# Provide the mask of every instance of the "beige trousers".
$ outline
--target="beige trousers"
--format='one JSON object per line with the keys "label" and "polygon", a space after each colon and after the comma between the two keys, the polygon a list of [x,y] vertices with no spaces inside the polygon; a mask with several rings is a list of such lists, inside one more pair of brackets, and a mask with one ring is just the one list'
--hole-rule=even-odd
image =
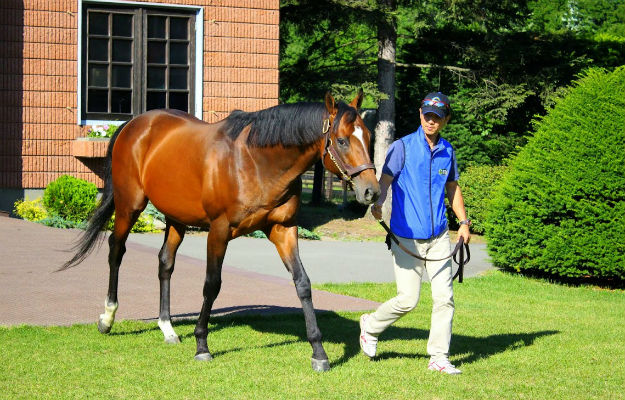
{"label": "beige trousers", "polygon": [[[448,358],[452,329],[452,323],[454,312],[454,306],[452,280],[452,264],[451,259],[433,262],[419,260],[409,255],[392,242],[392,250],[397,291],[397,296],[382,304],[367,320],[365,328],[366,332],[374,336],[380,335],[385,329],[407,313],[416,307],[419,299],[423,272],[426,270],[431,282],[433,305],[431,317],[431,324],[427,351],[433,360]],[[451,251],[449,232],[445,231],[440,236],[426,240],[417,240],[398,237],[403,246],[415,253],[424,257],[436,259],[448,256]]]}

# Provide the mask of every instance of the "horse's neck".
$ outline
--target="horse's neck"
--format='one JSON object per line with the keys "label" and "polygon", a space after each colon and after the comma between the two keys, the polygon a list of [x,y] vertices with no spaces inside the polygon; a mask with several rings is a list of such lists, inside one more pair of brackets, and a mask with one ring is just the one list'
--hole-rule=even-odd
{"label": "horse's neck", "polygon": [[259,174],[263,175],[268,174],[264,178],[268,184],[283,186],[288,185],[312,167],[313,164],[320,158],[318,145],[314,144],[309,146],[295,147],[280,147],[261,149],[257,149],[255,159]]}

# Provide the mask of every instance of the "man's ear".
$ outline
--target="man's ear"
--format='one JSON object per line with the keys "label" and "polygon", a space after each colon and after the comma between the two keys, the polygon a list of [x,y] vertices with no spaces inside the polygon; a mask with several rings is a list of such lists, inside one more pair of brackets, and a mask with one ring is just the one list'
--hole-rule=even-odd
{"label": "man's ear", "polygon": [[331,116],[336,116],[338,110],[334,99],[330,92],[328,91],[325,96],[325,105],[326,109]]}

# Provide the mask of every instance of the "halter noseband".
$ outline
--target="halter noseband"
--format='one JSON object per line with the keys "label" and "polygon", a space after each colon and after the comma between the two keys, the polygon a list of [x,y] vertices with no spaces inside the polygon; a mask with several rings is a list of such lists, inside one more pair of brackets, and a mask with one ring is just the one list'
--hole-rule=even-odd
{"label": "halter noseband", "polygon": [[338,153],[330,136],[334,126],[334,119],[327,118],[323,120],[323,134],[325,134],[325,138],[324,151],[322,159],[325,159],[325,156],[328,155],[339,171],[342,179],[351,184],[353,184],[352,177],[365,170],[370,169],[375,169],[374,163],[367,163],[355,167],[345,164]]}

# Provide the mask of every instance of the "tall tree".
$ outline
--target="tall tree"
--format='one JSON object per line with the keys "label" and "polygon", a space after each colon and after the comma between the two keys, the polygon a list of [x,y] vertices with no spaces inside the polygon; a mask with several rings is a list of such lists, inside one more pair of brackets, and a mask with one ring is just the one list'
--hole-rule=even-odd
{"label": "tall tree", "polygon": [[[377,76],[378,90],[388,97],[380,101],[378,108],[378,121],[375,130],[374,161],[379,179],[381,175],[386,153],[395,136],[395,79],[397,28],[395,12],[396,8],[395,0],[378,0],[380,15],[377,28],[378,54],[377,64],[378,68]],[[387,216],[390,211],[390,201],[385,201],[383,211],[383,215]]]}

